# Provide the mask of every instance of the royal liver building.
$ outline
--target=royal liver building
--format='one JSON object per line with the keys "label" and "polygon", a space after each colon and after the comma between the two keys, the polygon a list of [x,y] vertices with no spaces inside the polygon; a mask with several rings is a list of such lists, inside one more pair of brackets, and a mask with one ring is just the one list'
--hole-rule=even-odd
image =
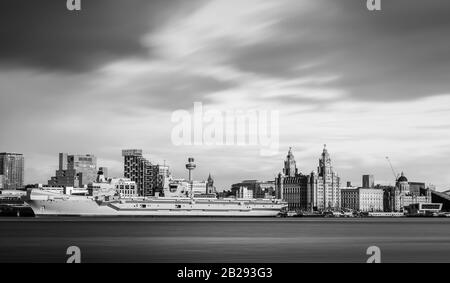
{"label": "royal liver building", "polygon": [[277,197],[287,202],[289,206],[289,210],[296,211],[309,211],[340,210],[340,180],[338,176],[334,171],[331,165],[331,158],[325,146],[319,162],[318,171],[307,175],[302,174],[297,168],[295,159],[291,148],[287,154],[282,173],[279,173],[275,180],[276,193]]}
{"label": "royal liver building", "polygon": [[341,197],[340,192],[340,179],[338,175],[334,170],[332,166],[331,159],[325,144],[319,163],[318,172],[312,176],[313,180],[310,181],[313,183],[313,207],[318,210],[336,210],[340,209],[340,201]]}

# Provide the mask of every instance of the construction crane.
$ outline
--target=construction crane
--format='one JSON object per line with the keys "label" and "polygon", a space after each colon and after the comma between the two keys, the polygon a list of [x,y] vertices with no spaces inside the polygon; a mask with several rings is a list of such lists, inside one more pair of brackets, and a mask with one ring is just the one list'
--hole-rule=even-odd
{"label": "construction crane", "polygon": [[389,157],[387,156],[386,155],[386,159],[388,162],[394,175],[395,180],[397,181],[398,180],[399,176],[396,172],[391,162]]}

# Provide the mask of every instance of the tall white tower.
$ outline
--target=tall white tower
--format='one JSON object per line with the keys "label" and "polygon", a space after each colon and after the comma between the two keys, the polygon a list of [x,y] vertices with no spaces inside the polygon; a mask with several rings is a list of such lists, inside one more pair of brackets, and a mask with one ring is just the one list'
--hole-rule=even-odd
{"label": "tall white tower", "polygon": [[194,162],[194,158],[190,157],[189,159],[188,157],[188,163],[186,164],[186,168],[189,172],[189,182],[193,183],[193,176],[192,171],[196,168],[196,164]]}

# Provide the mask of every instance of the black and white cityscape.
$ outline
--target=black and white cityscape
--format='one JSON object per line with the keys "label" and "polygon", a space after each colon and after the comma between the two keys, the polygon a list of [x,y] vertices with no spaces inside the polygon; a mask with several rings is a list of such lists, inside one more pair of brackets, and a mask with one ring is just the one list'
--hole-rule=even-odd
{"label": "black and white cityscape", "polygon": [[[450,262],[450,148],[450,79],[450,2],[443,0],[282,0],[278,1],[238,0],[127,0],[46,0],[42,1],[2,0],[0,10],[0,262],[48,262],[249,263],[360,262]],[[214,277],[208,270],[190,274],[186,268],[177,277]]]}
{"label": "black and white cityscape", "polygon": [[[58,163],[54,176],[49,177],[45,184],[30,184],[24,185],[25,159],[21,153],[0,153],[1,181],[2,195],[5,199],[7,208],[4,213],[20,216],[27,206],[10,207],[7,202],[13,198],[33,202],[34,192],[51,192],[63,195],[89,196],[100,195],[102,190],[111,189],[110,196],[129,199],[138,198],[168,198],[179,192],[179,198],[234,199],[249,200],[253,199],[280,200],[285,204],[272,216],[317,216],[328,217],[383,216],[447,216],[450,211],[450,190],[441,192],[434,187],[423,182],[410,182],[403,172],[399,175],[388,157],[386,157],[387,165],[391,167],[393,175],[393,185],[376,184],[374,174],[362,175],[360,184],[353,186],[351,181],[343,182],[333,166],[330,154],[325,145],[318,161],[318,168],[307,174],[302,173],[297,166],[292,147],[287,153],[284,163],[280,160],[281,169],[273,180],[238,180],[225,189],[216,188],[212,173],[199,180],[194,180],[193,173],[197,167],[194,157],[187,159],[185,175],[176,177],[172,173],[169,165],[154,164],[143,156],[143,149],[128,149],[122,151],[123,163],[123,173],[119,176],[109,176],[109,168],[97,165],[97,157],[91,154],[73,155],[59,152]],[[32,207],[35,215],[82,215],[83,211],[50,210],[46,212],[44,206]],[[98,212],[85,210],[86,215],[96,216]],[[169,209],[165,214],[170,215]]]}

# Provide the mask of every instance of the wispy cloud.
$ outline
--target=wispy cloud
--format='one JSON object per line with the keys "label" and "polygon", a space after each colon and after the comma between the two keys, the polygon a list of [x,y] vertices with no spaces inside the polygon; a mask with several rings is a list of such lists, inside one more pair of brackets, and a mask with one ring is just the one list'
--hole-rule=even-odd
{"label": "wispy cloud", "polygon": [[111,167],[112,174],[121,175],[121,148],[142,147],[154,162],[168,162],[178,176],[184,174],[183,165],[187,156],[193,155],[200,162],[195,176],[203,179],[211,171],[221,189],[240,179],[272,179],[281,169],[285,153],[269,158],[259,156],[257,147],[176,147],[171,144],[171,113],[179,108],[190,110],[196,100],[218,109],[274,109],[280,111],[280,140],[283,150],[293,145],[300,168],[306,174],[316,168],[322,144],[328,143],[335,166],[343,179],[358,182],[362,173],[374,173],[380,182],[392,182],[392,175],[384,157],[390,155],[399,171],[404,169],[410,179],[436,183],[442,187],[450,183],[446,170],[450,167],[446,158],[449,136],[446,122],[450,117],[450,82],[446,77],[450,70],[449,40],[446,34],[450,27],[450,19],[445,11],[450,8],[448,1],[431,0],[427,1],[396,0],[384,3],[382,12],[376,14],[367,12],[363,1],[288,0],[276,1],[251,0],[175,1],[86,1],[81,15],[70,15],[59,1],[50,0],[38,3],[17,0],[0,3],[0,31],[2,38],[0,49],[0,131],[6,133],[0,140],[1,150],[25,152],[27,159],[27,182],[44,182],[56,167],[56,155],[59,151],[95,153],[103,164]]}

